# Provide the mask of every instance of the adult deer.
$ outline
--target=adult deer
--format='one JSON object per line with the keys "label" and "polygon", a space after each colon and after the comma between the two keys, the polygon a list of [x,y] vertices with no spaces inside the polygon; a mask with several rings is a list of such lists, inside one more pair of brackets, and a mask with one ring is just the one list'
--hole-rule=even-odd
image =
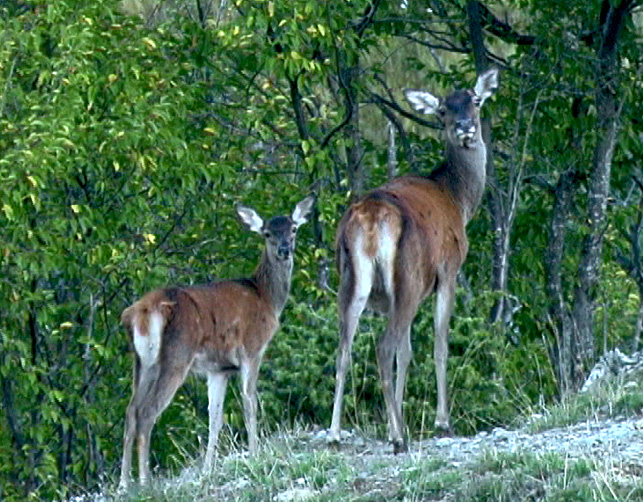
{"label": "adult deer", "polygon": [[[486,148],[481,135],[479,109],[498,86],[498,71],[492,68],[478,77],[474,90],[457,90],[442,100],[425,91],[405,90],[405,96],[415,109],[426,114],[436,113],[444,123],[446,138],[446,161],[427,176],[402,176],[368,193],[350,206],[339,224],[336,240],[337,265],[340,275],[338,298],[340,325],[340,341],[337,359],[335,396],[329,439],[331,443],[339,443],[341,412],[346,372],[350,363],[351,347],[361,314],[366,306],[388,315],[388,325],[376,348],[378,368],[388,416],[389,434],[395,453],[406,451],[403,424],[402,404],[408,366],[412,355],[410,328],[422,300],[435,291],[437,296],[434,327],[435,333],[434,353],[436,368],[438,399],[435,425],[437,429],[449,431],[449,414],[447,406],[447,383],[448,327],[453,307],[457,273],[464,261],[468,248],[465,226],[474,214],[481,201],[485,183]],[[397,371],[395,385],[393,381],[394,359]]]}
{"label": "adult deer", "polygon": [[225,280],[202,286],[175,287],[153,291],[123,311],[121,319],[128,331],[135,350],[133,395],[127,408],[120,485],[128,486],[133,442],[137,438],[139,461],[139,478],[143,485],[149,480],[149,453],[151,432],[158,417],[169,404],[190,370],[207,376],[209,404],[209,435],[204,464],[205,472],[211,469],[219,432],[223,423],[223,405],[228,377],[235,372],[240,371],[244,419],[251,454],[257,450],[257,403],[256,388],[259,368],[263,354],[279,325],[279,317],[285,305],[290,288],[296,231],[305,222],[315,198],[311,195],[297,204],[291,216],[277,216],[266,222],[251,208],[238,205],[237,213],[250,230],[264,236],[265,246],[259,263],[253,276],[247,279]]}

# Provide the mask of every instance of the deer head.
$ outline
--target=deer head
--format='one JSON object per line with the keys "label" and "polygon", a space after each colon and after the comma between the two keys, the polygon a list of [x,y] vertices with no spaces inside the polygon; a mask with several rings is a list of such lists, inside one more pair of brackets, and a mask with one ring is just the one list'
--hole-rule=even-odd
{"label": "deer head", "polygon": [[405,91],[406,98],[416,110],[427,115],[436,114],[444,124],[448,143],[458,145],[463,148],[472,148],[481,138],[479,116],[479,111],[485,101],[498,88],[498,72],[497,68],[491,68],[479,76],[474,88],[470,90],[458,90],[444,98],[439,98],[428,92],[410,89]]}
{"label": "deer head", "polygon": [[307,221],[307,216],[311,209],[314,203],[314,196],[311,195],[306,198],[297,204],[291,216],[278,216],[271,219],[266,222],[260,217],[256,211],[251,208],[241,205],[237,206],[237,213],[245,225],[252,231],[264,236],[266,243],[266,253],[269,259],[279,261],[284,261],[291,260],[294,250],[296,233],[299,227]]}

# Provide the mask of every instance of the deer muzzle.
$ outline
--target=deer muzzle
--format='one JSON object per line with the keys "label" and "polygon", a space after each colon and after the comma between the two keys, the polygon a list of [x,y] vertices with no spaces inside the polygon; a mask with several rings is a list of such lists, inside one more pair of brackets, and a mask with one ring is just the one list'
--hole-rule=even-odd
{"label": "deer muzzle", "polygon": [[467,148],[471,143],[475,142],[476,127],[472,119],[462,119],[455,122],[455,132],[456,136],[460,142],[462,147]]}
{"label": "deer muzzle", "polygon": [[290,258],[292,251],[292,247],[288,244],[282,244],[278,247],[277,252],[277,258],[280,260],[284,261]]}

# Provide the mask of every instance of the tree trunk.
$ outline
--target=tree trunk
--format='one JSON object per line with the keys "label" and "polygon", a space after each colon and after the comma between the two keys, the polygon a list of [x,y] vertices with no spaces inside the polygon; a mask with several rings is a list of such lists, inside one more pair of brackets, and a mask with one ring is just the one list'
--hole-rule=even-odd
{"label": "tree trunk", "polygon": [[344,135],[347,145],[346,152],[347,168],[347,172],[350,188],[354,195],[359,195],[363,193],[364,189],[364,174],[362,168],[362,154],[361,135],[359,121],[359,103],[357,93],[354,82],[359,72],[359,63],[358,61],[353,65],[342,70],[340,76],[344,90],[345,102],[345,106],[350,116],[349,121],[344,129]]}
{"label": "tree trunk", "polygon": [[639,349],[641,334],[643,330],[643,288],[639,288],[639,309],[636,324],[634,338],[632,346],[632,353],[637,352]]}
{"label": "tree trunk", "polygon": [[[481,122],[483,140],[487,146],[486,172],[488,189],[487,197],[492,224],[493,234],[492,261],[490,285],[492,291],[497,292],[501,294],[492,307],[489,318],[489,322],[494,323],[503,318],[505,307],[505,295],[507,288],[509,241],[509,234],[506,223],[505,211],[499,187],[499,183],[496,173],[493,154],[490,119],[484,118]],[[482,73],[488,65],[479,8],[479,1],[471,0],[467,4],[467,12],[469,24],[469,30],[477,74]]]}
{"label": "tree trunk", "polygon": [[[364,192],[365,180],[362,161],[363,153],[360,128],[358,91],[356,84],[361,71],[361,64],[358,52],[351,54],[346,52],[343,59],[338,61],[339,69],[338,73],[339,83],[343,91],[348,120],[343,132],[347,145],[346,154],[348,182],[353,195],[360,195]],[[360,19],[352,24],[360,44],[365,31],[373,22],[382,0],[372,0],[367,5]]]}
{"label": "tree trunk", "polygon": [[[489,322],[494,323],[502,319],[505,308],[505,295],[507,291],[509,240],[508,230],[506,225],[505,210],[491,150],[488,148],[486,169],[488,190],[487,197],[491,220],[493,234],[491,271],[490,286],[491,290],[501,294],[492,307],[489,316]],[[482,122],[483,132],[483,138],[486,143],[490,140],[490,127],[488,119]]]}
{"label": "tree trunk", "polygon": [[554,194],[555,198],[549,234],[549,242],[545,257],[545,269],[547,294],[550,300],[549,309],[550,325],[554,335],[555,343],[550,349],[550,356],[558,382],[559,391],[564,395],[572,386],[572,376],[575,371],[573,325],[569,310],[566,304],[562,273],[562,263],[564,255],[566,234],[567,230],[566,226],[571,210],[574,197],[577,178],[577,173],[571,170],[565,172],[560,175]]}
{"label": "tree trunk", "polygon": [[641,191],[638,213],[636,221],[628,232],[623,233],[629,244],[629,249],[627,255],[621,252],[618,253],[616,257],[618,262],[625,271],[637,285],[639,297],[639,305],[633,340],[631,349],[633,353],[638,351],[642,330],[643,332],[643,228],[643,180],[634,175],[634,180],[636,184]]}
{"label": "tree trunk", "polygon": [[610,187],[611,165],[618,132],[621,108],[617,102],[618,76],[617,48],[623,22],[630,5],[629,1],[623,0],[618,7],[612,7],[610,0],[604,0],[604,7],[608,13],[602,27],[596,72],[596,95],[597,121],[596,132],[597,142],[594,152],[588,188],[588,213],[587,217],[589,230],[583,242],[578,272],[578,280],[574,295],[573,319],[578,342],[576,358],[580,365],[573,377],[574,388],[581,384],[585,373],[595,358],[594,319],[596,293],[600,272],[600,262],[604,232],[606,224],[607,204]]}

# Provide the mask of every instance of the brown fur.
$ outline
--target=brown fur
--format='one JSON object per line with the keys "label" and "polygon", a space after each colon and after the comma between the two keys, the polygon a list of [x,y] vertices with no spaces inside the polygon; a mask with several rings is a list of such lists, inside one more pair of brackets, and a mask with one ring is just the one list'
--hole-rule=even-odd
{"label": "brown fur", "polygon": [[265,237],[266,245],[254,275],[250,279],[226,280],[202,286],[176,287],[152,291],[124,310],[121,317],[135,348],[134,392],[127,410],[120,486],[128,485],[133,441],[137,440],[139,451],[139,477],[144,484],[149,478],[149,445],[151,431],[158,417],[169,404],[190,370],[208,376],[210,428],[204,468],[211,468],[219,431],[223,423],[223,403],[228,375],[236,370],[241,372],[244,419],[251,453],[257,449],[257,413],[256,382],[263,353],[279,326],[279,317],[286,301],[290,287],[296,229],[303,223],[315,200],[311,196],[297,204],[292,217],[280,216],[265,222],[251,209],[240,206],[237,212],[249,228]]}
{"label": "brown fur", "polygon": [[[497,86],[497,70],[490,70],[479,77],[474,91],[456,91],[442,100],[422,91],[406,91],[407,98],[420,112],[440,114],[445,127],[447,157],[445,162],[428,176],[404,176],[393,180],[368,193],[350,206],[339,224],[336,241],[337,263],[340,279],[338,302],[340,322],[340,341],[332,422],[329,437],[332,442],[339,442],[342,400],[353,340],[362,311],[367,306],[388,315],[388,325],[377,346],[378,367],[387,409],[390,436],[396,452],[406,450],[403,428],[402,405],[407,370],[411,357],[411,324],[423,299],[433,292],[437,293],[435,320],[435,357],[438,394],[436,428],[449,429],[447,399],[446,366],[448,350],[448,324],[453,308],[456,277],[469,249],[465,227],[480,203],[485,181],[486,148],[482,139],[478,109]],[[397,377],[393,383],[394,363]]]}
{"label": "brown fur", "polygon": [[[166,320],[165,337],[161,346],[162,353],[167,351],[167,336],[180,337],[182,345],[201,355],[215,366],[229,367],[238,365],[238,357],[240,350],[249,355],[255,355],[269,342],[279,326],[279,322],[265,298],[261,297],[256,289],[235,281],[223,281],[208,286],[159,290],[149,293],[122,313],[122,321],[131,334],[133,327],[132,322],[134,318],[139,318],[139,329],[142,334],[147,334],[149,315],[155,311],[161,312]],[[168,291],[172,292],[172,299],[168,295]]]}

